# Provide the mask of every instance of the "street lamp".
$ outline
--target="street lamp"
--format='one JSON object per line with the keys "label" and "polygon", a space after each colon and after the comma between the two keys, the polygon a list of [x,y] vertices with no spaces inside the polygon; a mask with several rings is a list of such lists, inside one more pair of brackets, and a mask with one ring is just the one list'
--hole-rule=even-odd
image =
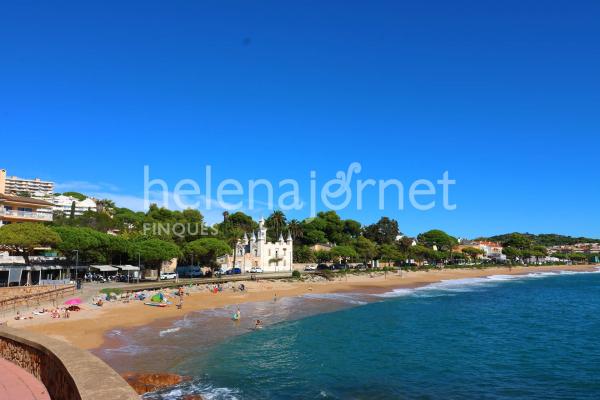
{"label": "street lamp", "polygon": [[76,266],[75,270],[76,280],[78,277],[78,261],[79,251],[77,248],[76,250],[72,251],[76,253]]}

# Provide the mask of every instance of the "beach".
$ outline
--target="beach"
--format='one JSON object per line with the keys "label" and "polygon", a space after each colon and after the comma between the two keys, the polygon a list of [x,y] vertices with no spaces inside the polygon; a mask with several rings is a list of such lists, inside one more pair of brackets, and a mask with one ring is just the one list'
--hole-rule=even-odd
{"label": "beach", "polygon": [[345,277],[337,277],[332,281],[261,280],[245,282],[246,290],[242,292],[225,289],[221,292],[211,293],[206,289],[199,292],[190,291],[189,295],[184,296],[184,304],[182,310],[173,305],[162,308],[145,306],[142,301],[132,301],[128,303],[108,302],[102,307],[85,304],[82,311],[72,313],[68,320],[62,319],[40,318],[22,321],[9,321],[10,326],[45,334],[68,342],[81,348],[90,350],[101,347],[106,339],[106,333],[116,329],[125,329],[143,326],[163,320],[184,318],[188,312],[221,308],[247,303],[270,301],[275,299],[313,294],[340,293],[346,292],[381,293],[398,288],[412,288],[446,280],[473,278],[497,275],[514,275],[565,270],[574,271],[588,271],[595,270],[595,266],[558,266],[502,268],[496,267],[481,269],[449,269],[395,273],[362,274],[358,275],[349,274]]}

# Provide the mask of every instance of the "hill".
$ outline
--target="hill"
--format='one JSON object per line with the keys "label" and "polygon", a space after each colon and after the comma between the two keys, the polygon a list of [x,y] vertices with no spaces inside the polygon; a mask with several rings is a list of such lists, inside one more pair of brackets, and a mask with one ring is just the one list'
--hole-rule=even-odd
{"label": "hill", "polygon": [[[537,234],[523,233],[523,235],[530,239],[534,245],[540,245],[548,247],[550,246],[565,245],[572,245],[578,243],[600,243],[600,239],[596,239],[583,237],[575,237],[556,234]],[[493,236],[485,239],[502,243],[509,239],[511,233],[505,234]]]}

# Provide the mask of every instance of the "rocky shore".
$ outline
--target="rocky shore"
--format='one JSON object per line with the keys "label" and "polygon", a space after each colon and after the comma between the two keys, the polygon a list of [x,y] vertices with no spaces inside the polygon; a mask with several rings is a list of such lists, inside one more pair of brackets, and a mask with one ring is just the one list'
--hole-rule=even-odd
{"label": "rocky shore", "polygon": [[[170,387],[189,380],[191,379],[191,377],[168,373],[148,373],[126,372],[121,375],[126,381],[138,394],[142,395],[151,392]],[[202,400],[201,395],[187,395],[181,400]]]}

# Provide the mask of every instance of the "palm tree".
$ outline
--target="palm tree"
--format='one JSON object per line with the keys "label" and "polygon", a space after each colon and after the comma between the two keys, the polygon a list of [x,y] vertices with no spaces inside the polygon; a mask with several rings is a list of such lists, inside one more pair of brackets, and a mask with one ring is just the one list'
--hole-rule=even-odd
{"label": "palm tree", "polygon": [[114,201],[109,199],[101,199],[103,200],[99,200],[96,202],[97,206],[97,211],[99,212],[103,212],[110,215],[115,210],[116,206]]}
{"label": "palm tree", "polygon": [[267,225],[275,230],[275,234],[276,232],[275,238],[278,238],[282,233],[283,229],[286,225],[287,220],[285,214],[281,211],[278,210],[273,212],[267,219]]}
{"label": "palm tree", "polygon": [[297,219],[294,219],[289,222],[288,226],[288,230],[294,241],[298,238],[302,238],[304,233],[301,224]]}

